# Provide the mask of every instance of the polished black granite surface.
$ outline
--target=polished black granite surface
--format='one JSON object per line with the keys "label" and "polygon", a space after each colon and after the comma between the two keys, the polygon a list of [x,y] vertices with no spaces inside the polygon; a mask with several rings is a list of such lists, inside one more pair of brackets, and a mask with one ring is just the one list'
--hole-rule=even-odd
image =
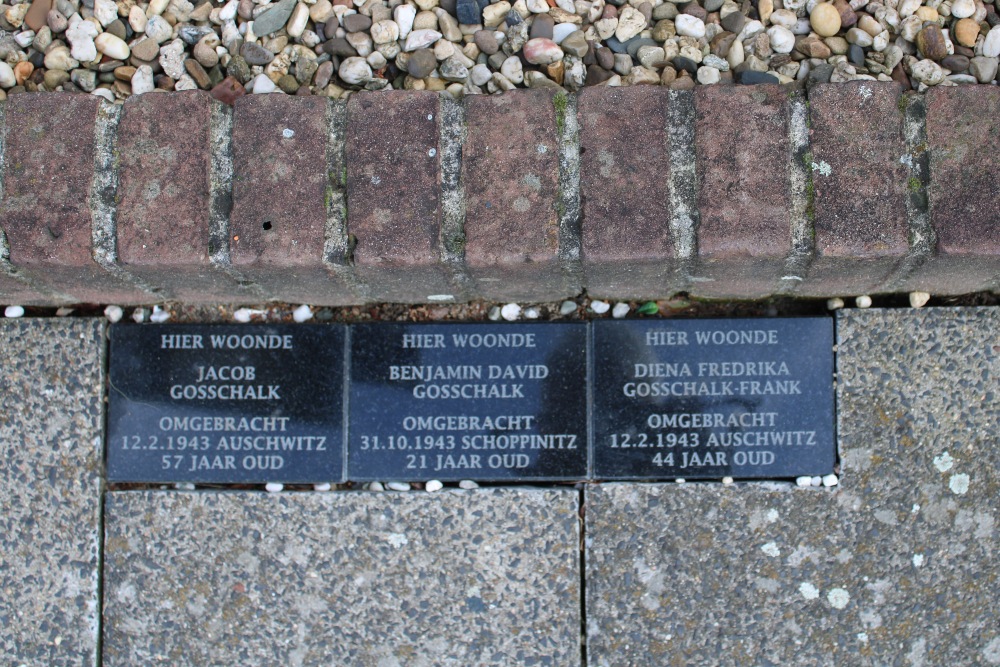
{"label": "polished black granite surface", "polygon": [[343,481],[344,475],[344,386],[345,327],[341,325],[303,326],[285,325],[116,325],[111,327],[107,468],[108,482],[302,483]]}
{"label": "polished black granite surface", "polygon": [[587,326],[581,323],[553,324],[374,324],[351,326],[349,477],[352,481],[478,480],[578,480],[588,477],[587,414]]}
{"label": "polished black granite surface", "polygon": [[833,321],[827,318],[771,319],[598,321],[593,323],[593,475],[596,479],[719,478],[725,477],[778,479],[832,473],[836,462],[834,423]]}

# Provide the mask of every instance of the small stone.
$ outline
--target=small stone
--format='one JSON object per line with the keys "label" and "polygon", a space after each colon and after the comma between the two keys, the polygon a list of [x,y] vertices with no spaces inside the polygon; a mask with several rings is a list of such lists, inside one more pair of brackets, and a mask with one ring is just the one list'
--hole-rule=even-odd
{"label": "small stone", "polygon": [[823,37],[835,36],[841,27],[841,14],[833,4],[828,2],[821,2],[816,5],[810,14],[810,24],[813,30],[819,35]]}
{"label": "small stone", "polygon": [[327,492],[331,490],[332,486],[330,483],[318,483],[313,485],[313,489],[317,492]]}
{"label": "small stone", "polygon": [[401,4],[394,9],[393,13],[393,17],[399,29],[401,39],[405,39],[411,32],[416,14],[416,10],[412,5],[406,4]]}
{"label": "small stone", "polygon": [[521,311],[521,307],[515,303],[508,303],[503,306],[500,311],[500,314],[503,319],[507,321],[515,321],[520,317]]}
{"label": "small stone", "polygon": [[935,24],[931,24],[924,27],[917,35],[916,44],[921,54],[927,59],[937,62],[948,56],[947,44],[943,33],[940,27]]}
{"label": "small stone", "polygon": [[0,88],[7,89],[11,88],[17,84],[17,78],[12,67],[5,62],[0,61]]}
{"label": "small stone", "polygon": [[122,318],[124,313],[122,307],[115,305],[109,305],[103,311],[105,318],[111,323],[118,323]]}
{"label": "small stone", "polygon": [[529,40],[525,45],[523,49],[523,55],[526,61],[532,64],[539,65],[546,65],[561,60],[565,56],[562,50],[553,40],[542,38],[535,38]]}
{"label": "small stone", "polygon": [[993,57],[992,58],[981,56],[971,58],[969,69],[970,73],[981,83],[988,83],[996,78],[998,70],[998,64],[1000,64],[1000,59]]}
{"label": "small stone", "polygon": [[[581,58],[585,57],[589,49],[584,33],[578,30],[575,30],[567,36],[559,45],[565,53],[569,54],[576,57]],[[660,59],[662,60],[662,54]]]}
{"label": "small stone", "polygon": [[99,52],[111,58],[124,61],[130,56],[130,49],[124,40],[110,33],[106,32],[97,36],[95,40],[95,46]]}
{"label": "small stone", "polygon": [[799,487],[810,487],[812,484],[812,480],[811,476],[800,476],[796,478],[796,485]]}
{"label": "small stone", "polygon": [[47,15],[52,8],[53,0],[33,0],[24,17],[23,23],[37,33],[46,23]]}
{"label": "small stone", "polygon": [[261,73],[253,79],[252,83],[249,87],[253,94],[269,94],[274,92],[277,88],[276,84],[268,77],[265,74]]}
{"label": "small stone", "polygon": [[487,65],[483,64],[477,64],[469,72],[469,77],[474,85],[481,86],[486,85],[492,78],[492,73]]}
{"label": "small stone", "polygon": [[986,36],[982,46],[982,57],[995,58],[1000,57],[1000,24],[991,28]]}
{"label": "small stone", "polygon": [[621,319],[625,317],[630,310],[630,306],[626,303],[620,302],[616,303],[612,310],[612,317],[616,319]]}
{"label": "small stone", "polygon": [[72,57],[69,49],[63,46],[51,48],[44,58],[44,66],[50,70],[56,70],[69,71],[79,66],[79,61]]}
{"label": "small stone", "polygon": [[826,305],[828,310],[837,310],[841,309],[845,306],[845,302],[840,298],[835,297],[835,298],[828,299]]}
{"label": "small stone", "polygon": [[368,16],[360,14],[351,14],[341,19],[341,25],[348,33],[362,32],[368,30],[372,25],[372,19]]}
{"label": "small stone", "polygon": [[566,316],[576,312],[578,305],[575,301],[569,300],[565,300],[560,304],[559,314],[562,316]]}
{"label": "small stone", "polygon": [[441,33],[434,30],[426,29],[420,29],[411,31],[406,39],[403,51],[409,52],[430,47],[442,37]]}
{"label": "small stone", "polygon": [[945,70],[941,68],[938,64],[929,59],[925,59],[914,64],[911,68],[911,75],[913,79],[928,86],[932,86],[937,85],[944,81],[946,76]]}
{"label": "small stone", "polygon": [[870,308],[872,304],[872,300],[870,296],[866,295],[856,297],[855,302],[857,307],[863,309]]}
{"label": "small stone", "polygon": [[855,44],[851,44],[848,49],[848,60],[855,65],[863,66],[865,61],[865,52],[861,47]]}
{"label": "small stone", "polygon": [[958,19],[964,19],[973,16],[976,11],[976,4],[974,0],[954,0],[951,6],[951,16]]}
{"label": "small stone", "polygon": [[736,34],[742,33],[741,32],[748,20],[745,15],[738,11],[734,11],[721,19],[721,26],[727,31]]}
{"label": "small stone", "polygon": [[952,55],[943,59],[940,64],[944,68],[952,72],[953,73],[966,71],[970,65],[970,60],[968,57],[961,55]]}
{"label": "small stone", "polygon": [[468,79],[469,71],[457,56],[453,55],[439,64],[438,69],[441,78],[447,81],[461,83]]}
{"label": "small stone", "polygon": [[130,80],[133,95],[138,95],[151,92],[155,89],[154,80],[154,75],[151,67],[147,65],[142,65],[136,69]]}
{"label": "small stone", "polygon": [[479,484],[474,481],[470,480],[461,480],[459,483],[459,488],[466,490],[471,490],[479,488]]}
{"label": "small stone", "polygon": [[775,53],[786,54],[791,53],[795,44],[795,37],[793,33],[786,28],[779,26],[773,26],[765,32],[769,39],[771,48]]}
{"label": "small stone", "polygon": [[259,37],[264,37],[280,30],[286,25],[297,3],[297,0],[280,0],[254,19],[253,26],[253,32]]}
{"label": "small stone", "polygon": [[481,23],[481,8],[476,0],[457,0],[455,8],[456,11],[455,15],[460,24],[467,25],[475,25]]}
{"label": "small stone", "polygon": [[590,309],[597,314],[603,314],[609,311],[611,307],[606,301],[596,300],[598,301],[592,301],[590,305]]}
{"label": "small stone", "polygon": [[338,71],[339,77],[346,83],[352,85],[362,85],[372,78],[372,71],[370,66],[364,58],[358,57],[351,57],[345,59],[341,64]]}
{"label": "small stone", "polygon": [[13,72],[15,80],[15,85],[23,85],[26,80],[31,77],[36,67],[30,61],[20,61],[13,68]]}
{"label": "small stone", "polygon": [[488,5],[482,9],[482,24],[487,28],[495,28],[504,22],[508,14],[511,10],[511,4],[505,0],[503,0]]}
{"label": "small stone", "polygon": [[703,66],[698,69],[697,74],[697,78],[698,82],[704,85],[711,85],[718,84],[721,80],[721,73],[719,69],[713,67]]}
{"label": "small stone", "polygon": [[46,22],[53,33],[58,34],[62,33],[68,28],[68,19],[62,13],[57,10],[53,9],[46,14]]}
{"label": "small stone", "polygon": [[956,23],[952,33],[959,44],[970,48],[974,47],[978,36],[980,32],[980,25],[970,18],[963,18]]}
{"label": "small stone", "polygon": [[173,28],[165,19],[157,15],[148,18],[145,34],[157,44],[161,44],[171,39],[173,35]]}
{"label": "small stone", "polygon": [[154,306],[149,318],[150,322],[157,324],[163,323],[169,320],[171,316],[170,312],[158,306]]}
{"label": "small stone", "polygon": [[76,69],[71,74],[71,81],[84,92],[93,92],[97,84],[97,73],[92,70],[84,69]]}
{"label": "small stone", "polygon": [[909,292],[909,301],[912,308],[921,308],[928,303],[931,295],[929,293],[920,291]]}
{"label": "small stone", "polygon": [[269,50],[257,43],[251,42],[245,42],[240,48],[240,55],[250,66],[261,66],[266,65],[274,59],[274,54]]}
{"label": "small stone", "polygon": [[821,478],[823,487],[831,487],[835,486],[839,484],[839,477],[835,474],[831,473],[826,475]]}
{"label": "small stone", "polygon": [[372,482],[367,485],[366,489],[370,491],[376,492],[380,492],[385,490],[385,486],[381,483],[376,481],[377,482]]}
{"label": "small stone", "polygon": [[781,82],[776,76],[770,73],[747,70],[737,74],[736,78],[738,83],[745,85],[768,84],[777,84]]}
{"label": "small stone", "polygon": [[504,61],[500,68],[501,74],[515,85],[523,82],[523,66],[520,60],[517,56],[511,56]]}
{"label": "small stone", "polygon": [[443,488],[443,483],[438,480],[430,480],[425,483],[425,490],[431,493],[439,491]]}
{"label": "small stone", "polygon": [[553,39],[554,35],[554,20],[546,14],[535,17],[530,29],[529,35],[531,39],[538,38]]}
{"label": "small stone", "polygon": [[4,313],[6,318],[19,318],[23,316],[25,312],[24,307],[17,305],[6,306]]}
{"label": "small stone", "polygon": [[615,32],[615,38],[620,42],[625,42],[637,35],[646,28],[647,24],[646,18],[637,10],[630,6],[626,6],[619,15],[618,22]]}
{"label": "small stone", "polygon": [[411,484],[404,482],[389,482],[385,485],[389,490],[398,491],[409,491],[411,488]]}
{"label": "small stone", "polygon": [[478,30],[474,35],[474,41],[480,51],[488,55],[495,55],[499,50],[499,45],[493,31],[487,30]]}
{"label": "small stone", "polygon": [[283,490],[284,486],[282,483],[270,482],[265,485],[266,492],[271,493],[279,493]]}
{"label": "small stone", "polygon": [[134,44],[130,51],[133,58],[145,62],[152,62],[156,60],[159,52],[159,46],[156,41],[148,38],[144,38]]}
{"label": "small stone", "polygon": [[681,14],[675,18],[676,30],[678,35],[691,37],[697,39],[704,38],[706,29],[704,22],[699,18],[685,14]]}
{"label": "small stone", "polygon": [[382,20],[372,25],[371,32],[372,39],[375,44],[385,44],[396,41],[399,37],[399,30],[398,26],[394,21],[388,20]]}
{"label": "small stone", "polygon": [[[71,54],[73,58],[81,62],[89,62],[97,59],[97,50],[94,41],[98,34],[97,28],[91,21],[75,20],[70,25],[66,32],[66,37],[71,46]],[[74,19],[79,18],[75,14]]]}
{"label": "small stone", "polygon": [[414,51],[411,53],[407,62],[407,70],[410,75],[415,78],[422,79],[428,77],[434,70],[437,66],[438,62],[432,50],[425,48]]}
{"label": "small stone", "polygon": [[179,38],[170,43],[161,47],[160,52],[159,62],[165,74],[175,80],[179,79],[184,73],[185,45]]}

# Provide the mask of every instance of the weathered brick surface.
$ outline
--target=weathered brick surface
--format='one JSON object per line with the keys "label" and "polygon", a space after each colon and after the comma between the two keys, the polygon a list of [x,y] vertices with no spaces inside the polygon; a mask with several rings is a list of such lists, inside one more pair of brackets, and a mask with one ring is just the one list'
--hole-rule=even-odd
{"label": "weathered brick surface", "polygon": [[663,294],[675,263],[670,221],[668,178],[670,170],[669,140],[666,117],[668,102],[668,91],[654,86],[638,86],[623,88],[587,88],[579,94],[578,111],[581,139],[582,261],[586,286],[591,295],[609,297],[648,297]]}
{"label": "weathered brick surface", "polygon": [[708,297],[752,297],[774,293],[785,261],[791,250],[791,203],[788,174],[790,155],[788,127],[788,93],[779,85],[707,86],[697,88],[695,93],[699,223],[697,276],[712,280],[692,283],[691,293]]}
{"label": "weathered brick surface", "polygon": [[120,261],[131,272],[160,287],[171,297],[187,301],[238,300],[245,298],[234,280],[211,265],[209,237],[211,210],[210,182],[212,153],[210,135],[213,99],[207,92],[194,91],[168,95],[146,95],[130,97],[126,102],[119,128],[118,145],[121,166],[118,214],[118,244]]}
{"label": "weathered brick surface", "polygon": [[577,292],[564,282],[559,259],[559,151],[556,108],[551,91],[539,90],[522,94],[470,97],[467,102],[468,133],[463,152],[463,174],[466,187],[466,260],[470,274],[476,281],[478,294],[487,299],[504,300],[537,300],[561,298]]}
{"label": "weathered brick surface", "polygon": [[354,256],[356,275],[366,283],[371,298],[398,302],[425,301],[429,295],[453,294],[453,290],[441,261],[440,235],[441,215],[439,166],[441,153],[438,125],[438,94],[427,92],[394,91],[378,95],[355,95],[349,100],[346,144],[348,228],[357,240]]}
{"label": "weathered brick surface", "polygon": [[154,297],[123,283],[105,271],[94,261],[92,251],[92,221],[90,202],[95,160],[95,122],[101,100],[91,95],[22,94],[11,97],[6,103],[4,197],[0,222],[8,238],[11,264],[41,284],[81,302],[142,303],[152,301]]}
{"label": "weathered brick surface", "polygon": [[33,305],[45,305],[52,301],[52,297],[33,289],[23,282],[12,277],[3,272],[2,266],[0,269],[0,304]]}
{"label": "weathered brick surface", "polygon": [[997,184],[1000,179],[1000,164],[996,158],[1000,153],[1000,90],[986,86],[962,86],[957,88],[930,90],[927,95],[927,141],[930,152],[930,181],[928,189],[931,222],[937,237],[937,255],[921,267],[909,281],[909,288],[923,290],[938,294],[956,294],[986,289],[1000,279],[1000,205],[997,200]]}
{"label": "weathered brick surface", "polygon": [[273,299],[327,305],[343,305],[357,302],[357,298],[344,279],[328,270],[323,260],[327,214],[326,203],[332,180],[341,178],[339,174],[328,174],[326,156],[328,132],[327,121],[329,99],[315,96],[250,95],[236,101],[233,134],[234,173],[231,227],[231,257],[240,274],[257,284]]}
{"label": "weathered brick surface", "polygon": [[810,93],[813,189],[817,256],[799,293],[803,295],[862,294],[878,290],[908,251],[908,228],[906,215],[907,171],[901,159],[905,154],[900,106],[901,90],[898,84],[863,81],[844,84],[825,84],[814,87]]}

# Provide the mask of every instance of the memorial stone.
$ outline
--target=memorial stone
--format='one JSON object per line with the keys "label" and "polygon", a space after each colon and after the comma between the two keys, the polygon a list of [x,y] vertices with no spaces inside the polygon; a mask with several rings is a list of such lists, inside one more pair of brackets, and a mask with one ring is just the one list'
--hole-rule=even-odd
{"label": "memorial stone", "polygon": [[836,460],[834,429],[833,323],[827,318],[776,319],[600,321],[593,323],[593,444],[594,476],[599,479],[718,479],[723,477],[776,479],[832,474]]}
{"label": "memorial stone", "polygon": [[343,325],[296,326],[292,325],[115,325],[111,330],[107,473],[110,482],[294,483],[335,482],[344,480],[344,362],[346,335]]}
{"label": "memorial stone", "polygon": [[351,330],[349,477],[352,481],[383,480],[578,480],[588,477],[587,406],[587,326],[579,323],[491,325],[465,324],[383,324],[355,325]]}

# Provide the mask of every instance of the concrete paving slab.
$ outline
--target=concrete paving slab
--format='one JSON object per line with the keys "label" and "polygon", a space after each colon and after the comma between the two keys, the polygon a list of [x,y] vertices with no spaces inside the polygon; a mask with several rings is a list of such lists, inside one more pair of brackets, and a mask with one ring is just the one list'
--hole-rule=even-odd
{"label": "concrete paving slab", "polygon": [[0,665],[96,665],[99,628],[98,580],[102,446],[102,388],[104,349],[104,326],[101,320],[85,319],[0,319]]}
{"label": "concrete paving slab", "polygon": [[839,413],[841,485],[830,489],[761,484],[603,485],[589,489],[586,498],[588,665],[1000,665],[1000,557],[996,549],[1000,511],[1000,399],[1000,313],[996,309],[846,310],[838,316]]}
{"label": "concrete paving slab", "polygon": [[436,493],[395,493],[113,492],[106,499],[104,667],[143,665],[407,665],[580,665],[580,598],[578,493],[572,490],[482,489]]}

